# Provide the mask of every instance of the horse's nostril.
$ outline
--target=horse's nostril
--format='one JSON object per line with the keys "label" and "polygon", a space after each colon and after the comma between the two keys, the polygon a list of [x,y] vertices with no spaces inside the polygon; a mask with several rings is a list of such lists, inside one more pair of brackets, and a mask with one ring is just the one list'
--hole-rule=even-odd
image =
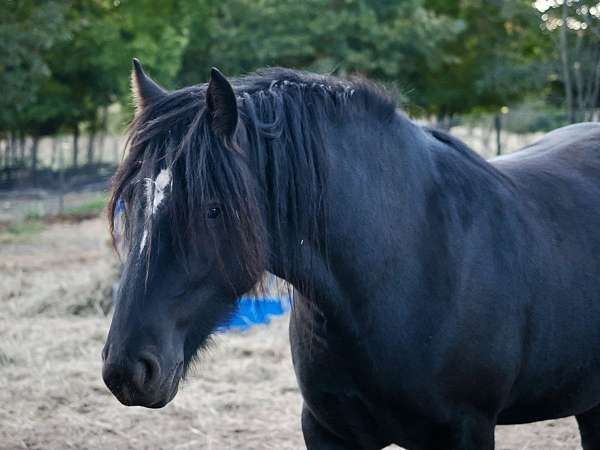
{"label": "horse's nostril", "polygon": [[112,364],[108,364],[104,363],[102,374],[105,385],[117,396],[122,392],[125,379],[123,370],[119,367]]}
{"label": "horse's nostril", "polygon": [[140,357],[136,366],[134,378],[137,387],[142,391],[152,389],[160,379],[160,365],[157,357],[149,352],[144,352]]}

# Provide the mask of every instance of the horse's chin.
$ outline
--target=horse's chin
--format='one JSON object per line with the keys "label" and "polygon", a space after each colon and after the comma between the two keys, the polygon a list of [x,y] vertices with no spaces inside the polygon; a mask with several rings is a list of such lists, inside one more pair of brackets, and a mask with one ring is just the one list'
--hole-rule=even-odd
{"label": "horse's chin", "polygon": [[156,402],[146,405],[140,405],[152,409],[159,409],[164,407],[172,401],[175,397],[178,391],[179,381],[180,383],[181,378],[173,381],[173,386],[172,384],[171,391],[167,397]]}
{"label": "horse's chin", "polygon": [[215,343],[213,337],[214,337],[214,333],[206,336],[205,338],[201,339],[199,344],[191,351],[191,348],[187,348],[184,358],[183,367],[181,378],[185,380],[188,375],[193,369],[199,365],[203,355],[205,352],[209,352]]}

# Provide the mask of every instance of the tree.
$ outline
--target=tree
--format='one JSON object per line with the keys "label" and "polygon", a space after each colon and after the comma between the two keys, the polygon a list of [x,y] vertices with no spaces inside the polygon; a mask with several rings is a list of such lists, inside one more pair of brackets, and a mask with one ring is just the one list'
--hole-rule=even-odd
{"label": "tree", "polygon": [[546,80],[546,74],[541,62],[547,52],[547,46],[539,30],[541,15],[532,5],[531,0],[466,0],[459,2],[448,2],[444,0],[428,0],[427,5],[436,11],[462,20],[465,25],[463,32],[446,47],[446,51],[455,56],[450,62],[427,74],[427,102],[433,111],[441,115],[466,113],[475,109],[491,111],[497,111],[503,106],[520,99],[529,92],[542,89]]}
{"label": "tree", "polygon": [[554,63],[553,78],[560,80],[565,106],[570,122],[575,122],[581,120],[593,120],[598,108],[600,89],[600,2],[591,0],[548,0],[539,6],[542,11],[543,29],[546,35],[554,45],[552,55]]}
{"label": "tree", "polygon": [[425,8],[423,0],[406,0],[402,2],[354,0],[308,0],[301,2],[294,0],[228,0],[203,3],[202,14],[194,17],[190,31],[189,43],[184,51],[179,80],[196,83],[202,81],[210,66],[217,65],[227,73],[233,75],[251,71],[259,67],[278,65],[345,74],[357,73],[414,91],[420,90],[423,73],[436,68],[453,57],[440,51],[443,44],[453,39],[462,29],[462,22],[436,14]]}
{"label": "tree", "polygon": [[91,138],[88,144],[87,160],[90,164],[94,159],[93,137],[102,125],[98,111],[118,101],[127,104],[129,96],[129,74],[132,57],[142,57],[158,76],[172,81],[179,66],[181,51],[187,41],[186,19],[181,6],[193,3],[181,0],[156,2],[148,0],[74,0],[67,2],[60,0],[8,0],[2,3],[0,14],[0,80],[3,84],[4,95],[0,97],[0,134],[28,135],[33,137],[30,166],[34,171],[37,166],[37,140],[42,136],[63,130],[74,134],[72,163],[75,167],[80,163],[78,139],[81,127],[86,128]]}
{"label": "tree", "polygon": [[68,31],[65,21],[65,3],[59,1],[7,0],[0,5],[0,83],[3,88],[3,93],[0,97],[0,137],[10,135],[11,144],[6,151],[11,153],[6,155],[5,162],[13,166],[17,161],[15,142],[17,134],[23,135],[29,132],[32,126],[31,108],[35,108],[42,97],[42,86],[51,78],[51,72],[45,57],[45,52],[58,40],[62,39]]}
{"label": "tree", "polygon": [[[180,24],[183,17],[178,7],[179,1],[154,2],[147,0],[132,0],[125,2],[102,0],[73,0],[66,15],[73,29],[71,36],[54,46],[48,57],[54,81],[68,88],[56,99],[65,106],[58,111],[64,119],[63,126],[73,130],[75,137],[79,132],[79,124],[85,123],[92,143],[88,147],[88,163],[93,162],[93,137],[100,126],[99,115],[100,109],[118,101],[127,104],[129,96],[129,74],[132,57],[141,57],[161,77],[172,80],[179,65],[181,48],[185,42],[184,28],[172,24]],[[78,148],[74,145],[73,166],[78,164]]]}
{"label": "tree", "polygon": [[[565,100],[572,119],[590,119],[597,113],[600,84],[600,7],[597,0],[537,0],[535,9],[531,0],[264,0],[84,0],[6,0],[0,3],[0,79],[5,93],[0,98],[0,138],[9,137],[3,160],[9,164],[17,159],[17,144],[26,134],[34,138],[58,132],[74,133],[73,164],[80,164],[79,132],[88,133],[87,163],[94,162],[94,135],[101,130],[105,115],[98,112],[117,102],[129,108],[129,71],[132,57],[139,57],[155,78],[167,88],[204,82],[211,66],[218,66],[229,75],[238,75],[261,67],[278,65],[346,75],[357,73],[391,86],[413,114],[436,115],[445,122],[454,115],[478,111],[495,112],[533,92],[554,102]],[[36,169],[36,146],[31,146],[31,168]]]}

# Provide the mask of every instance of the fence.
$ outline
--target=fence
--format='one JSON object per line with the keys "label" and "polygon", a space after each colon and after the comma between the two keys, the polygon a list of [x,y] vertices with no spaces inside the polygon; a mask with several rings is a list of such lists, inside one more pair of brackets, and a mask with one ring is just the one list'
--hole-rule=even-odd
{"label": "fence", "polygon": [[95,137],[85,136],[74,138],[70,136],[59,136],[34,139],[29,137],[15,138],[0,140],[0,189],[5,189],[23,186],[36,186],[59,189],[66,183],[80,183],[86,178],[101,177],[112,171],[121,158],[124,141],[123,137],[119,136],[100,135]]}
{"label": "fence", "polygon": [[[82,187],[102,183],[106,186],[108,178],[113,174],[116,166],[121,159],[125,138],[121,136],[99,134],[92,138],[88,135],[76,136],[57,136],[35,140],[31,138],[0,140],[0,202],[3,197],[2,191],[29,190],[29,197],[42,200],[49,196],[57,199],[58,203],[52,203],[46,208],[59,213],[64,209],[64,202],[73,191],[81,191]],[[459,117],[446,124],[451,126],[451,133],[462,140],[486,159],[496,156],[499,148],[502,154],[510,153],[539,139],[545,132],[523,132],[532,129],[550,130],[565,124],[566,118],[564,113],[553,110],[532,111],[515,109],[502,114]]]}

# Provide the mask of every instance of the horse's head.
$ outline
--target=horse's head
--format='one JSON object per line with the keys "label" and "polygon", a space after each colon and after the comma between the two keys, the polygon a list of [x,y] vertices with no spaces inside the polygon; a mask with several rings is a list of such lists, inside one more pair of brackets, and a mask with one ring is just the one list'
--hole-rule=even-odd
{"label": "horse's head", "polygon": [[263,219],[255,198],[257,194],[246,159],[237,146],[238,108],[233,88],[217,70],[213,69],[208,85],[168,93],[147,77],[138,62],[134,60],[133,83],[138,109],[132,128],[128,155],[116,176],[109,214],[115,228],[123,214],[124,266],[109,334],[103,352],[103,379],[114,395],[124,404],[161,408],[175,396],[179,382],[196,353],[208,340],[211,334],[234,311],[236,298],[253,287],[264,270]]}

